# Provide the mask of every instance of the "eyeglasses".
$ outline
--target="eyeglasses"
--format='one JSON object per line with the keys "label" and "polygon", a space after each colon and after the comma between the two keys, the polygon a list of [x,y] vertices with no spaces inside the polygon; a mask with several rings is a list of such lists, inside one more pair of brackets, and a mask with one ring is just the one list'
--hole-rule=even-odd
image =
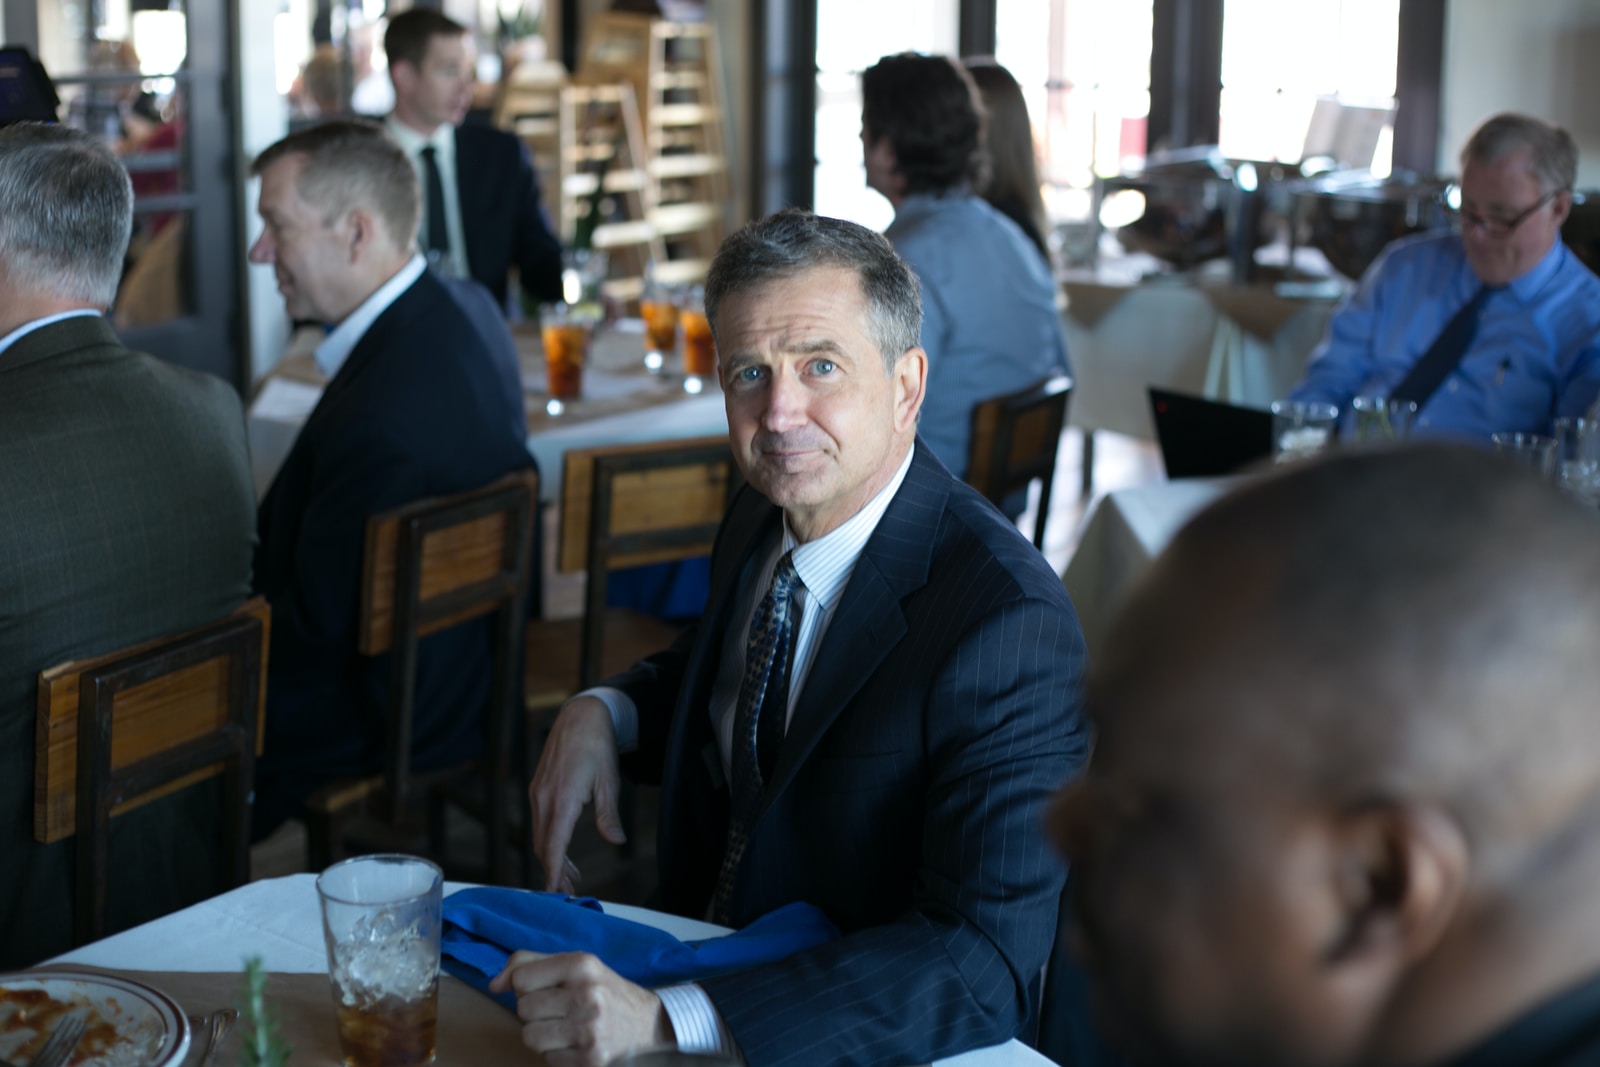
{"label": "eyeglasses", "polygon": [[1473,227],[1481,230],[1487,236],[1493,238],[1507,238],[1524,222],[1554,198],[1567,190],[1557,189],[1546,194],[1528,208],[1508,219],[1489,218],[1475,213],[1445,205],[1454,227],[1460,232]]}

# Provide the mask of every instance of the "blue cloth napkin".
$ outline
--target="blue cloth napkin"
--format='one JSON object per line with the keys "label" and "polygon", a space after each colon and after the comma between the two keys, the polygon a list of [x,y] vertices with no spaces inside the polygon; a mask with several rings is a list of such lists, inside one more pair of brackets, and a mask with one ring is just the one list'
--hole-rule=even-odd
{"label": "blue cloth napkin", "polygon": [[488,994],[487,982],[502,970],[512,951],[525,949],[543,953],[591,952],[623,978],[647,988],[692,981],[777,961],[840,937],[838,930],[819,909],[803,902],[785,906],[726,936],[686,942],[651,926],[606,914],[595,899],[503,888],[483,887],[462,890],[445,899],[443,908],[442,961],[445,970],[514,1010],[515,996]]}

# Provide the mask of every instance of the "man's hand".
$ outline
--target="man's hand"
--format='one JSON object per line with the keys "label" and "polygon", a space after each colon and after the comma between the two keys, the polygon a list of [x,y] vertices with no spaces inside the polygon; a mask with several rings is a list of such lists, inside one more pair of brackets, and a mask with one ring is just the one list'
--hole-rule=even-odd
{"label": "man's hand", "polygon": [[490,981],[489,989],[496,993],[514,991],[525,1045],[542,1054],[551,1067],[600,1067],[630,1050],[648,1047],[677,1047],[668,1013],[655,993],[622,979],[590,953],[547,955],[521,950],[511,956],[502,972]]}
{"label": "man's hand", "polygon": [[533,846],[546,872],[546,891],[575,893],[581,874],[566,856],[571,834],[585,803],[594,802],[596,826],[603,837],[614,845],[626,840],[618,810],[619,778],[615,738],[609,710],[597,697],[579,697],[565,704],[547,740],[529,790],[533,827]]}

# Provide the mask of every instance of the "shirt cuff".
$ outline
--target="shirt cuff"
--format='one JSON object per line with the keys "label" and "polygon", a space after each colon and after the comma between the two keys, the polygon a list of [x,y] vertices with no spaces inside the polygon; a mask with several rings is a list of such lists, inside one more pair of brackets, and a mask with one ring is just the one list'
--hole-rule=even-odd
{"label": "shirt cuff", "polygon": [[659,988],[654,991],[660,999],[669,1017],[679,1049],[688,1052],[717,1053],[743,1064],[744,1059],[726,1026],[705,991],[696,984],[684,984]]}
{"label": "shirt cuff", "polygon": [[621,690],[610,687],[601,686],[582,691],[575,695],[571,700],[581,697],[592,697],[601,701],[607,708],[610,714],[614,731],[617,753],[622,754],[630,753],[638,748],[638,722],[636,706],[630,697]]}

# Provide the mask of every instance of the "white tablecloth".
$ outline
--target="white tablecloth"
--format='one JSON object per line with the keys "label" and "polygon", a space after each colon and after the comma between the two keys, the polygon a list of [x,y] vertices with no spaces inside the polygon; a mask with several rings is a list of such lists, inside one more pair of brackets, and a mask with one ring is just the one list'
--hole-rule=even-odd
{"label": "white tablecloth", "polygon": [[1105,430],[1154,441],[1146,388],[1153,385],[1245,406],[1265,408],[1299,381],[1308,357],[1322,337],[1337,298],[1329,295],[1285,299],[1268,289],[1190,284],[1169,278],[1138,285],[1109,285],[1069,280],[1065,283],[1068,305],[1063,318],[1075,385],[1068,416],[1071,424],[1085,430]]}
{"label": "white tablecloth", "polygon": [[1187,520],[1237,481],[1237,477],[1163,482],[1111,492],[1098,501],[1086,520],[1079,544],[1063,575],[1063,582],[1073,602],[1091,655],[1105,634],[1109,620],[1141,576]]}
{"label": "white tablecloth", "polygon": [[[258,954],[269,971],[284,973],[325,973],[327,967],[314,874],[301,874],[255,882],[178,912],[63,955],[52,962],[84,964],[113,969],[184,972],[220,972],[240,970],[245,956]],[[701,939],[727,932],[722,927],[627,905],[605,904],[606,913],[652,925],[682,939]],[[937,1067],[1033,1067],[1051,1062],[1018,1042],[1013,1042],[939,1061]],[[446,896],[466,886],[448,883]]]}

